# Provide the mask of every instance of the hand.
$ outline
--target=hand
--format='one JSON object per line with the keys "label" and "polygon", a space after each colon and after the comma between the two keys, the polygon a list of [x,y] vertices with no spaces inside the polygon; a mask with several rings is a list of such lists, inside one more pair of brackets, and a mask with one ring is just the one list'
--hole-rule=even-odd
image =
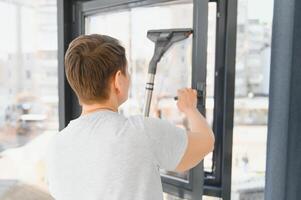
{"label": "hand", "polygon": [[186,114],[191,111],[196,110],[197,100],[197,92],[195,89],[187,88],[182,88],[184,89],[180,89],[177,91],[178,95],[178,99],[177,103],[178,109],[182,112]]}

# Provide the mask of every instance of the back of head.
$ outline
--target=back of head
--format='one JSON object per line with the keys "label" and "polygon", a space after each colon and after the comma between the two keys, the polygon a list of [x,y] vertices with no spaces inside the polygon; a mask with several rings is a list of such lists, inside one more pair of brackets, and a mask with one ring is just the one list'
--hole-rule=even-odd
{"label": "back of head", "polygon": [[92,34],[90,35],[82,35],[73,40],[69,45],[65,55],[65,69],[67,80],[79,99],[79,101],[86,104],[90,104],[98,102],[102,102],[108,99],[110,94],[110,82],[114,74],[119,70],[124,74],[126,73],[126,68],[127,62],[124,47],[120,44],[118,40],[109,36],[96,34]]}

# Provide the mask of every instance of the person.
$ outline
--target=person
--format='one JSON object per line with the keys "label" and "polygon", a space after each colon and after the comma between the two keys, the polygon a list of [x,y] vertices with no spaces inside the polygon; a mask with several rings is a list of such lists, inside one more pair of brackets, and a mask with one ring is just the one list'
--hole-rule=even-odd
{"label": "person", "polygon": [[196,107],[197,100],[196,95],[196,90],[189,88],[179,89],[177,105],[180,111],[184,113],[188,119],[190,127],[189,131],[177,127],[167,120],[137,115],[126,117],[118,112],[119,106],[127,100],[130,80],[125,50],[118,40],[109,36],[96,34],[79,36],[70,43],[65,55],[65,69],[67,80],[77,96],[82,109],[81,115],[69,122],[67,126],[56,134],[50,142],[47,154],[47,179],[49,192],[56,200],[98,200],[102,199],[119,200],[158,200],[163,199],[163,193],[160,175],[160,169],[178,172],[184,172],[196,166],[214,147],[214,135],[208,124]]}

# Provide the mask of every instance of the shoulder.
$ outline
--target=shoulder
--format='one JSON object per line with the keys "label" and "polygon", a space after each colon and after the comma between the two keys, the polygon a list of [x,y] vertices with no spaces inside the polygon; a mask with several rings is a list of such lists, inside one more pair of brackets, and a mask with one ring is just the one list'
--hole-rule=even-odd
{"label": "shoulder", "polygon": [[144,129],[144,116],[140,115],[135,115],[127,117],[127,122],[129,126],[137,129]]}
{"label": "shoulder", "polygon": [[140,129],[144,129],[143,130],[150,127],[158,125],[170,124],[170,122],[168,120],[162,119],[151,117],[145,117],[142,115],[134,115],[127,118],[128,124],[133,127]]}

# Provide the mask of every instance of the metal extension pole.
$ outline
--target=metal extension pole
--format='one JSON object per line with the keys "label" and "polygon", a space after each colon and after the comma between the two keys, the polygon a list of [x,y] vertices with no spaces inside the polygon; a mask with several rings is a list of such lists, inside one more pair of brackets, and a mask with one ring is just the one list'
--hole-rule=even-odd
{"label": "metal extension pole", "polygon": [[154,84],[155,74],[153,74],[149,73],[148,76],[148,82],[146,84],[146,101],[144,109],[144,115],[145,117],[149,116],[151,100],[152,98],[152,94],[154,86]]}

